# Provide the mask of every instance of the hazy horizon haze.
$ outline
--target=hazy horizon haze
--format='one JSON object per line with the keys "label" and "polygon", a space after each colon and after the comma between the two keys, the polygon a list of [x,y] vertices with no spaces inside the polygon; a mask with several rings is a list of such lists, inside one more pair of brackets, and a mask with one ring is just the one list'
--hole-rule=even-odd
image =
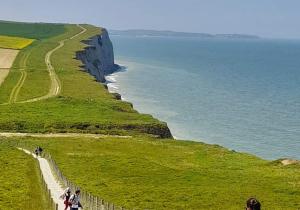
{"label": "hazy horizon haze", "polygon": [[65,1],[54,0],[50,1],[28,0],[26,2],[19,0],[2,1],[1,7],[0,20],[39,22],[80,23],[87,23],[111,29],[121,30],[134,29],[161,30],[168,30],[182,32],[189,32],[219,34],[243,34],[256,35],[269,38],[287,38],[300,39],[300,29],[299,24],[300,14],[298,11],[300,7],[300,1],[294,0],[285,1],[275,0],[254,0],[250,1],[228,0],[188,0],[184,1],[174,0],[166,0],[162,1],[156,0],[151,1],[141,0],[114,0],[110,1],[96,0],[88,0],[84,2],[67,0]]}

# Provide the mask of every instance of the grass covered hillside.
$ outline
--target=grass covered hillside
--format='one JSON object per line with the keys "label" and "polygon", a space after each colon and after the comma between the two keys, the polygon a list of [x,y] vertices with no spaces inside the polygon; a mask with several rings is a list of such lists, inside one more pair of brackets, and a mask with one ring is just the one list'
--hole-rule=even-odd
{"label": "grass covered hillside", "polygon": [[65,29],[63,24],[59,24],[39,23],[30,23],[16,22],[4,21],[0,21],[0,35],[12,36],[19,37],[23,37],[33,39],[46,39],[63,33]]}
{"label": "grass covered hillside", "polygon": [[37,162],[33,158],[21,151],[15,148],[11,147],[4,143],[0,141],[0,165],[1,169],[0,178],[0,210],[17,210],[21,209],[28,210],[43,210],[47,209],[46,200],[44,193],[41,186],[41,179]]}
{"label": "grass covered hillside", "polygon": [[[186,141],[176,141],[172,139],[167,125],[150,115],[137,113],[130,103],[118,100],[114,95],[109,93],[104,85],[99,83],[82,68],[82,63],[75,58],[76,52],[83,50],[87,46],[84,41],[102,33],[101,29],[91,25],[55,24],[26,24],[6,22],[0,22],[0,36],[17,36],[35,39],[33,43],[20,51],[7,77],[0,87],[0,132],[4,136],[3,132],[23,132],[38,133],[39,138],[25,137],[0,138],[0,168],[5,169],[0,176],[0,208],[16,203],[19,195],[22,200],[21,204],[31,201],[43,209],[41,188],[38,183],[39,178],[34,160],[9,145],[14,145],[19,141],[28,145],[31,149],[39,145],[54,158],[59,167],[67,178],[89,192],[119,206],[123,206],[129,209],[244,209],[246,199],[253,195],[262,202],[264,209],[280,209],[291,210],[300,209],[300,166],[296,164],[283,167],[282,163],[263,160],[251,155],[238,153],[218,146]],[[51,139],[39,133],[72,133],[72,137],[60,138],[50,134]],[[120,135],[116,136],[106,135],[85,137],[79,133],[95,133]],[[40,209],[33,206],[30,209]]]}
{"label": "grass covered hillside", "polygon": [[244,209],[245,201],[251,196],[256,196],[262,203],[263,209],[282,210],[295,210],[300,208],[300,165],[283,166],[278,163],[263,160],[251,155],[243,154],[228,150],[219,146],[193,142],[170,140],[163,140],[141,137],[137,138],[103,138],[99,139],[67,138],[51,138],[37,139],[31,138],[21,139],[22,142],[26,142],[30,145],[41,145],[50,153],[66,176],[84,189],[109,201],[119,205],[131,209]]}
{"label": "grass covered hillside", "polygon": [[[83,29],[76,25],[64,25],[64,33],[47,39],[36,41],[31,45],[20,52],[8,76],[0,89],[0,101],[1,105],[0,114],[0,130],[4,131],[25,132],[83,132],[102,133],[119,134],[123,135],[137,133],[148,133],[163,136],[169,136],[169,131],[165,124],[155,119],[149,115],[142,115],[136,112],[129,103],[116,100],[114,96],[108,93],[104,86],[96,82],[94,78],[82,70],[80,61],[74,59],[76,52],[83,49],[86,45],[81,42],[101,33],[101,29],[90,25],[84,25],[86,32],[80,33]],[[59,93],[56,97],[48,96],[53,89],[45,59],[49,52],[57,47],[63,40],[64,46],[52,53],[50,60],[59,81],[60,87]],[[60,31],[61,25],[53,25],[53,27],[60,27],[55,31]],[[35,99],[43,98],[43,100],[37,100]]]}
{"label": "grass covered hillside", "polygon": [[22,49],[26,47],[31,44],[34,40],[32,39],[28,39],[19,37],[1,36],[0,34],[0,48],[17,49]]}

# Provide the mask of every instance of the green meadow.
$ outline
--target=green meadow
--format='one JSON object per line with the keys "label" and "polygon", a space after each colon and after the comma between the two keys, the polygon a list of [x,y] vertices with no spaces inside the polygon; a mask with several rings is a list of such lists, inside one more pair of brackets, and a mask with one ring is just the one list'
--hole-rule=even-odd
{"label": "green meadow", "polygon": [[[35,39],[33,43],[20,51],[8,76],[0,88],[0,132],[65,133],[94,133],[132,136],[129,138],[105,137],[97,139],[83,138],[13,138],[8,141],[2,138],[0,146],[0,167],[6,170],[1,175],[0,198],[0,208],[17,203],[17,199],[21,198],[24,204],[31,203],[42,208],[45,200],[39,183],[33,186],[33,180],[39,180],[37,163],[30,157],[12,147],[16,141],[21,141],[33,148],[40,144],[53,157],[62,171],[69,179],[89,192],[117,205],[132,209],[243,209],[247,198],[254,196],[260,200],[265,209],[300,209],[300,165],[283,166],[277,161],[266,161],[251,155],[234,152],[216,145],[210,145],[188,141],[176,141],[166,137],[170,137],[167,125],[150,115],[138,113],[130,103],[118,100],[100,83],[82,69],[81,62],[75,59],[75,53],[87,46],[82,41],[101,33],[101,29],[90,25],[83,25],[88,31],[72,39],[68,39],[81,31],[77,25],[18,23],[1,21],[0,26],[0,36],[16,36]],[[58,96],[28,103],[25,101],[47,95],[50,88],[51,82],[45,61],[45,57],[48,52],[58,46],[61,40],[65,40],[65,45],[53,53],[50,59],[61,84],[61,90]]]}
{"label": "green meadow", "polygon": [[40,40],[45,39],[56,36],[65,32],[65,26],[62,24],[37,23],[12,22],[10,21],[0,21],[0,35],[13,36],[18,37],[22,37],[32,39],[38,39]]}
{"label": "green meadow", "polygon": [[[62,91],[58,97],[32,103],[10,103],[13,102],[20,102],[42,96],[48,93],[50,86],[50,80],[45,62],[45,56],[48,51],[56,47],[59,41],[70,37],[78,33],[81,29],[75,25],[65,25],[65,33],[55,37],[40,41],[36,41],[30,46],[21,51],[15,61],[12,70],[3,84],[0,90],[0,103],[2,103],[0,111],[0,130],[5,131],[30,132],[85,132],[100,133],[119,134],[124,135],[128,133],[148,133],[156,135],[160,135],[167,131],[166,124],[159,121],[148,115],[144,115],[140,114],[133,109],[129,103],[116,100],[114,96],[108,93],[104,86],[95,81],[93,77],[84,72],[79,61],[74,59],[76,51],[82,50],[86,45],[81,42],[97,34],[101,33],[101,29],[93,26],[85,25],[88,31],[80,36],[65,42],[65,46],[53,54],[51,60],[62,85]],[[22,86],[16,89],[16,85],[20,79],[22,72],[19,70],[23,68],[27,76]]]}
{"label": "green meadow", "polygon": [[128,138],[107,138],[98,139],[68,138],[24,138],[18,140],[32,146],[41,145],[46,152],[50,153],[66,177],[88,191],[120,206],[124,206],[129,209],[243,209],[246,200],[251,196],[257,197],[262,203],[263,209],[282,210],[295,210],[300,208],[300,165],[283,166],[277,161],[272,162],[260,159],[252,155],[239,153],[214,145],[210,145],[188,141],[166,140],[142,137]]}
{"label": "green meadow", "polygon": [[27,210],[43,210],[47,209],[47,204],[46,200],[45,193],[42,189],[41,180],[38,164],[32,157],[17,149],[13,147],[9,146],[6,143],[0,142],[0,165],[1,169],[0,178],[0,210],[18,210],[22,209]]}

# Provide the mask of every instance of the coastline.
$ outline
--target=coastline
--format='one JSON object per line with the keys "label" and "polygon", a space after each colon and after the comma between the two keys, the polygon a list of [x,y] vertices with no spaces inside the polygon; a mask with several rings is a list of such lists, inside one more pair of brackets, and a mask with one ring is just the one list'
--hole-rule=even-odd
{"label": "coastline", "polygon": [[[127,61],[117,60],[116,61],[116,62],[121,68],[110,74],[105,77],[107,81],[106,80],[105,85],[107,85],[107,90],[111,93],[120,95],[122,101],[128,102],[134,105],[130,100],[123,96],[120,92],[120,88],[121,88],[118,83],[118,78],[120,73],[126,73],[126,71],[128,71],[130,67],[123,64],[128,62]],[[284,157],[270,158],[266,158],[250,152],[237,150],[220,144],[211,143],[202,139],[192,140],[191,139],[187,140],[182,140],[187,138],[179,138],[176,136],[174,136],[172,131],[169,126],[169,128],[173,136],[174,140],[183,141],[189,141],[207,144],[208,145],[217,145],[226,149],[234,151],[241,153],[253,155],[261,159],[267,160],[270,161],[280,161],[284,165],[289,165],[285,163],[289,163],[291,164],[295,163],[299,163],[299,160],[295,158],[286,156]],[[160,120],[161,120],[158,116],[153,116],[156,118]],[[169,124],[168,120],[166,123]]]}
{"label": "coastline", "polygon": [[[112,44],[109,37],[107,33],[105,39],[101,38],[101,42],[105,46],[107,40],[111,45],[107,48],[98,47],[96,42],[90,43],[89,48],[85,48],[91,50],[90,53],[83,52],[84,55],[91,55],[95,57],[86,58],[87,61],[92,59],[92,61],[88,61],[92,63],[94,58],[97,57],[97,53],[95,53],[95,49],[100,48],[100,52],[101,50],[104,55],[110,54],[110,58],[109,61],[105,60],[105,56],[99,58],[104,66],[113,66],[114,68],[103,69],[101,66],[92,71],[87,67],[92,66],[87,62],[83,64],[87,66],[86,71],[93,76],[96,77],[97,81],[103,84],[109,93],[113,95],[115,99],[123,101],[130,104],[134,110],[141,114],[151,115],[153,117],[164,124],[165,124],[165,130],[168,130],[168,132],[159,129],[156,131],[152,130],[151,132],[160,133],[159,136],[169,137],[177,140],[186,139],[191,139],[188,141],[199,142],[204,142],[209,145],[221,145],[221,147],[227,148],[230,150],[238,151],[242,153],[252,154],[262,159],[269,160],[274,160],[279,158],[286,157],[283,159],[299,159],[292,156],[285,155],[281,155],[270,157],[269,158],[260,151],[260,154],[255,152],[251,151],[256,145],[252,146],[252,148],[248,149],[247,145],[239,144],[239,141],[237,146],[229,146],[238,143],[234,141],[226,143],[224,139],[220,141],[216,141],[211,138],[207,140],[202,140],[205,138],[196,138],[187,136],[183,137],[184,133],[188,133],[188,130],[178,130],[182,135],[177,137],[176,132],[174,132],[174,127],[180,128],[180,125],[176,125],[176,122],[171,124],[172,130],[169,127],[171,122],[167,118],[177,114],[171,110],[168,110],[167,117],[162,118],[159,114],[164,113],[166,106],[160,110],[161,106],[156,106],[157,110],[149,110],[151,106],[143,110],[140,109],[144,104],[151,105],[152,100],[151,97],[147,100],[148,96],[144,93],[136,90],[135,94],[139,94],[138,97],[144,96],[147,98],[142,100],[142,104],[135,104],[139,100],[132,101],[132,97],[128,97],[122,92],[118,83],[118,79],[121,73],[128,71],[129,67],[128,63],[132,63],[135,64],[135,62],[124,60],[114,59],[113,48]],[[102,75],[103,79],[99,81],[96,75]],[[138,65],[136,69],[140,68]],[[98,37],[102,37],[99,34]],[[166,135],[167,132],[170,135]],[[222,144],[223,141],[226,144]],[[154,100],[156,103],[158,102]],[[175,135],[172,132],[173,131]]]}

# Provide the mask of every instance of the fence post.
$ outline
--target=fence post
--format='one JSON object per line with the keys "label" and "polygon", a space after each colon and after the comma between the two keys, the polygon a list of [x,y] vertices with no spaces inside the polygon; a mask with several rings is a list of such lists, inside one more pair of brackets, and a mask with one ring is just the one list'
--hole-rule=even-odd
{"label": "fence post", "polygon": [[49,198],[51,201],[51,193],[50,189],[48,189]]}
{"label": "fence post", "polygon": [[92,209],[94,210],[95,208],[95,203],[96,201],[94,196],[92,196]]}
{"label": "fence post", "polygon": [[96,197],[96,210],[98,210],[98,197]]}
{"label": "fence post", "polygon": [[101,206],[101,210],[105,209],[104,202],[104,200],[102,198],[100,201]]}

